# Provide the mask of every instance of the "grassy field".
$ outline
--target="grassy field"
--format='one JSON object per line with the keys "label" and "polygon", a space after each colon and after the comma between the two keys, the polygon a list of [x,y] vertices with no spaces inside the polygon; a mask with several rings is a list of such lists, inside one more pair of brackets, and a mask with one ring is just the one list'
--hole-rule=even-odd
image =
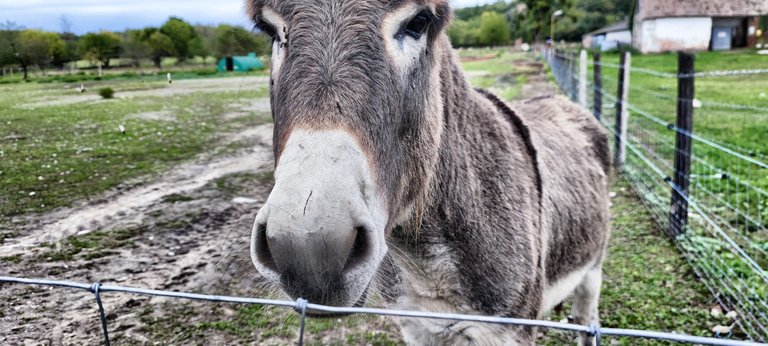
{"label": "grassy field", "polygon": [[[46,211],[97,196],[103,192],[131,179],[160,172],[172,165],[204,151],[219,136],[237,128],[264,122],[266,118],[252,117],[230,119],[223,115],[236,109],[238,104],[253,98],[267,96],[266,83],[256,86],[243,85],[243,89],[218,92],[165,95],[164,90],[180,87],[161,81],[142,81],[134,80],[87,82],[88,93],[81,94],[74,90],[74,84],[61,83],[43,84],[33,83],[0,85],[0,197],[0,215],[6,217],[20,214]],[[117,92],[114,100],[79,102],[76,98],[92,96],[99,88],[111,87]],[[129,97],[133,93],[142,93],[140,97]],[[126,129],[125,134],[118,130],[121,125]],[[146,116],[149,112],[160,116]]]}
{"label": "grassy field", "polygon": [[529,76],[540,72],[542,67],[532,60],[532,55],[528,54],[512,52],[505,49],[472,49],[459,51],[458,55],[462,62],[461,64],[469,80],[474,87],[488,89],[504,100],[510,101],[521,98],[522,89],[528,82]]}
{"label": "grassy field", "polygon": [[[695,110],[694,130],[697,134],[727,145],[741,152],[764,159],[768,153],[768,141],[766,136],[768,125],[768,74],[755,74],[757,75],[707,76],[698,77],[695,82],[695,98],[701,102],[701,107]],[[630,102],[643,111],[650,113],[668,122],[674,122],[675,118],[677,83],[676,78],[662,78],[639,70],[644,69],[673,74],[677,74],[677,54],[671,54],[638,55],[632,56],[632,67],[636,69],[630,76]],[[730,51],[726,52],[696,52],[695,68],[697,72],[750,69],[768,69],[768,56],[757,54],[751,51]],[[617,83],[617,68],[605,66],[603,70],[603,88],[615,96]],[[603,62],[618,64],[618,54],[603,54]],[[590,68],[589,75],[591,80],[592,73]]]}

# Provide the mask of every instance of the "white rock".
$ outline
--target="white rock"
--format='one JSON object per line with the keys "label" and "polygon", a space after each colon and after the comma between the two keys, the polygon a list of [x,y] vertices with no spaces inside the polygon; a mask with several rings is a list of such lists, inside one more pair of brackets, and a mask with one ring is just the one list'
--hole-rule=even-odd
{"label": "white rock", "polygon": [[699,100],[694,98],[692,102],[693,109],[694,108],[701,108],[702,106],[702,102]]}
{"label": "white rock", "polygon": [[733,311],[728,312],[725,316],[730,319],[735,319],[738,317],[738,313],[735,310],[731,310]]}
{"label": "white rock", "polygon": [[733,325],[729,326],[716,325],[716,326],[712,328],[713,333],[717,334],[718,335],[726,335],[730,333],[733,327]]}
{"label": "white rock", "polygon": [[239,204],[254,204],[259,202],[258,200],[250,198],[242,197],[237,197],[232,200],[232,203]]}
{"label": "white rock", "polygon": [[714,306],[716,307],[711,308],[710,315],[715,318],[718,318],[722,316],[722,309],[718,306]]}

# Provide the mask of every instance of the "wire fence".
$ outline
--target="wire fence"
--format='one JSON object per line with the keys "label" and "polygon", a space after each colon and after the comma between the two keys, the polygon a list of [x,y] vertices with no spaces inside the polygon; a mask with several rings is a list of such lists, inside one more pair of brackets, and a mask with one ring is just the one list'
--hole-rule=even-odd
{"label": "wire fence", "polygon": [[[303,299],[292,301],[199,294],[106,285],[0,276],[0,283],[47,286],[88,291],[94,295],[105,346],[110,344],[109,325],[102,294],[117,293],[185,299],[208,302],[275,306],[295,310],[300,316],[297,342],[301,345],[304,341],[307,312],[323,312],[335,314],[366,314],[407,318],[425,318],[546,328],[586,334],[595,338],[599,346],[602,337],[633,337],[705,345],[751,345],[768,340],[768,275],[765,270],[768,265],[768,231],[764,223],[768,215],[768,168],[765,148],[758,143],[728,142],[729,133],[719,137],[696,133],[677,122],[680,104],[695,108],[697,113],[706,112],[736,123],[742,132],[761,126],[765,128],[768,117],[768,105],[741,104],[719,100],[699,100],[692,94],[683,98],[673,92],[678,81],[700,78],[748,78],[768,75],[768,70],[749,70],[672,73],[637,67],[631,68],[629,63],[589,62],[571,53],[546,51],[555,79],[567,95],[592,110],[613,136],[616,150],[625,150],[625,157],[619,157],[622,169],[658,222],[673,238],[693,269],[723,306],[738,313],[737,325],[751,341],[701,337],[673,333],[589,326],[549,321],[486,316],[355,307],[335,307],[313,304]],[[589,68],[602,71],[595,80],[584,79]],[[620,79],[622,75],[643,82],[630,86],[630,78]],[[680,141],[689,143],[688,148],[681,148]],[[689,165],[681,176],[681,166]],[[619,116],[612,116],[613,108]]]}
{"label": "wire fence", "polygon": [[595,324],[589,326],[549,321],[489,316],[415,311],[395,310],[359,307],[337,307],[314,304],[300,298],[294,301],[212,295],[105,285],[98,283],[89,284],[73,282],[0,276],[0,283],[7,283],[56,287],[83,290],[93,293],[98,310],[98,317],[100,322],[105,345],[110,346],[109,330],[106,311],[101,299],[102,295],[111,292],[212,302],[242,304],[252,304],[290,308],[296,311],[300,317],[297,344],[303,345],[305,330],[305,323],[308,318],[307,312],[320,312],[334,314],[365,314],[406,318],[421,318],[486,323],[544,328],[583,333],[590,337],[594,337],[596,345],[600,346],[602,337],[609,336],[620,336],[659,340],[702,345],[728,345],[732,346],[757,345],[753,342],[694,336],[681,334],[639,330],[601,327]]}
{"label": "wire fence", "polygon": [[694,56],[681,53],[676,74],[632,66],[630,54],[608,55],[612,59],[621,58],[618,64],[603,61],[599,54],[577,56],[571,52],[544,50],[556,82],[568,96],[589,108],[613,136],[614,152],[625,152],[625,159],[615,155],[618,167],[631,182],[634,188],[659,224],[674,241],[696,273],[723,307],[738,312],[737,325],[750,339],[765,342],[768,338],[768,230],[768,168],[766,152],[768,148],[768,99],[760,100],[766,95],[748,99],[758,101],[743,104],[716,97],[735,99],[731,88],[739,90],[768,77],[768,69],[720,71],[694,71]]}

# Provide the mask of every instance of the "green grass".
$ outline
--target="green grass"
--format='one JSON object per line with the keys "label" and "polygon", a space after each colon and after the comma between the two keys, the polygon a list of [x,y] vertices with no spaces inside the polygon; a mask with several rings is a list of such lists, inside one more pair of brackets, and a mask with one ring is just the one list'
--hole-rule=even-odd
{"label": "green grass", "polygon": [[80,258],[87,260],[91,260],[103,257],[112,254],[115,249],[134,246],[133,243],[134,239],[148,230],[148,227],[139,227],[135,228],[106,231],[97,231],[78,236],[74,236],[67,238],[58,246],[55,244],[45,244],[50,249],[38,256],[39,261],[52,262],[61,261],[68,262]]}
{"label": "green grass", "polygon": [[[459,56],[466,61],[461,62],[462,68],[470,74],[469,80],[473,87],[488,89],[502,99],[508,101],[519,99],[523,87],[527,82],[527,74],[539,73],[539,69],[528,64],[534,62],[530,54],[512,52],[507,48],[497,48],[495,49],[476,49],[459,51]],[[472,61],[474,58],[486,58],[494,57],[488,60]]]}
{"label": "green grass", "polygon": [[[256,305],[238,306],[214,305],[203,305],[195,303],[184,303],[180,304],[166,304],[161,315],[156,314],[151,305],[141,312],[141,320],[155,340],[172,340],[189,344],[203,344],[204,340],[216,340],[216,336],[223,337],[231,343],[240,344],[266,343],[271,344],[291,344],[297,341],[299,326],[299,316],[289,309]],[[391,328],[379,331],[361,329],[362,323],[371,320],[376,317],[350,316],[351,317],[322,319],[310,318],[306,319],[304,342],[308,345],[377,345],[386,346],[402,344],[398,335],[392,333]],[[208,313],[202,316],[198,312],[198,308],[204,308]]]}
{"label": "green grass", "polygon": [[219,77],[267,76],[269,74],[264,70],[258,70],[243,72],[217,72],[216,68],[210,67],[205,68],[183,69],[175,69],[159,71],[153,70],[138,72],[132,70],[128,71],[124,69],[117,71],[112,71],[106,70],[102,76],[98,76],[95,71],[85,72],[81,71],[74,74],[36,75],[30,74],[29,81],[23,80],[21,75],[17,75],[0,78],[0,85],[5,84],[15,84],[28,82],[41,83],[76,83],[98,81],[129,81],[133,80],[154,81],[165,81],[167,73],[171,73],[174,80],[207,78],[212,76]]}
{"label": "green grass", "polygon": [[[232,119],[228,119],[222,115],[232,111],[234,103],[268,95],[266,88],[238,91],[120,99],[101,101],[88,101],[65,105],[24,106],[49,98],[78,97],[72,89],[66,90],[62,84],[28,84],[0,85],[0,188],[0,215],[7,216],[50,210],[57,207],[70,205],[73,201],[91,198],[130,179],[156,174],[175,164],[188,159],[204,151],[223,133],[244,127],[270,121],[268,113]],[[132,81],[99,82],[98,87],[112,87],[119,97],[124,91],[166,88],[168,83]],[[136,118],[128,115],[147,112],[170,112],[176,121],[148,120]],[[125,135],[118,130],[119,125],[125,125]]]}
{"label": "green grass", "polygon": [[[741,147],[757,154],[768,154],[768,141],[765,134],[768,129],[768,80],[766,73],[752,76],[711,77],[698,77],[695,82],[695,98],[703,102],[703,107],[695,110],[694,131],[698,134],[722,143]],[[630,89],[630,102],[639,108],[669,122],[674,122],[676,105],[675,101],[677,80],[672,78],[661,78],[637,71],[631,74]],[[745,69],[768,69],[768,56],[758,55],[751,51],[730,52],[701,52],[696,54],[695,68],[697,72]],[[647,69],[669,73],[677,73],[677,54],[658,54],[656,55],[636,55],[632,57],[632,67]],[[617,82],[617,68],[603,67],[603,86],[609,92],[615,95]],[[752,107],[759,109],[737,109],[725,108],[712,104],[717,102]],[[614,64],[618,64],[618,54],[604,54],[602,60]],[[702,146],[701,150],[709,150]]]}

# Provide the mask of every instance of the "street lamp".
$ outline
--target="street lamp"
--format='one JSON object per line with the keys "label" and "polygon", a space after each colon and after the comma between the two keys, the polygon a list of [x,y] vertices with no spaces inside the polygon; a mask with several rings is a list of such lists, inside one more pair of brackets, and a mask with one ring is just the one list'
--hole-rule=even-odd
{"label": "street lamp", "polygon": [[550,39],[552,40],[552,44],[554,47],[555,43],[555,22],[556,18],[563,15],[563,10],[557,10],[551,14],[551,32]]}

